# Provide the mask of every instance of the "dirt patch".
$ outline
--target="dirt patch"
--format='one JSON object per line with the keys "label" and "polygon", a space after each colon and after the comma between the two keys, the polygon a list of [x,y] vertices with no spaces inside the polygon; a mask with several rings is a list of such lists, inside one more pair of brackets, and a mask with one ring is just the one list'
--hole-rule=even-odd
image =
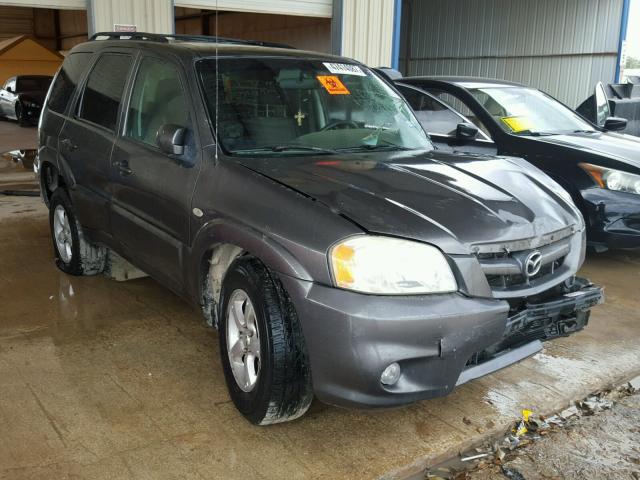
{"label": "dirt patch", "polygon": [[[481,453],[477,454],[478,459],[468,464],[475,465],[473,470],[463,471],[446,466],[430,470],[424,478],[448,478],[458,480],[497,480],[501,479],[526,480],[542,480],[557,479],[580,480],[589,478],[607,480],[616,480],[624,478],[640,480],[640,391],[629,392],[630,387],[626,386],[599,399],[593,397],[568,409],[554,417],[559,424],[538,433],[534,432],[522,437],[523,441],[517,448],[505,454],[485,456]],[[463,461],[469,461],[474,456],[472,451]],[[613,402],[613,406],[609,407],[607,398]],[[590,403],[596,405],[592,411],[589,407]],[[457,467],[464,464],[458,459]],[[563,420],[562,415],[570,416]],[[485,450],[478,447],[477,452]]]}

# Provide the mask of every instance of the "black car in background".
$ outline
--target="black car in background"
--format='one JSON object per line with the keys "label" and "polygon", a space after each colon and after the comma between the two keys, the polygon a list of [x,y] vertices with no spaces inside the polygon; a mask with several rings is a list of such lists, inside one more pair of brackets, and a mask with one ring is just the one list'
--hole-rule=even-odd
{"label": "black car in background", "polygon": [[23,75],[8,78],[0,91],[0,116],[12,119],[17,120],[20,126],[27,126],[31,124],[37,123],[43,103],[53,77],[49,76],[33,75]]}
{"label": "black car in background", "polygon": [[[627,120],[609,117],[606,96],[595,96],[598,125],[588,121],[566,106],[539,90],[508,81],[466,77],[409,77],[395,79],[396,86],[405,97],[416,113],[419,120],[439,148],[444,150],[495,155],[509,155],[522,157],[545,172],[567,190],[582,213],[587,223],[589,244],[599,250],[610,248],[640,248],[640,138],[615,132],[625,128]],[[598,104],[598,98],[605,99]]]}

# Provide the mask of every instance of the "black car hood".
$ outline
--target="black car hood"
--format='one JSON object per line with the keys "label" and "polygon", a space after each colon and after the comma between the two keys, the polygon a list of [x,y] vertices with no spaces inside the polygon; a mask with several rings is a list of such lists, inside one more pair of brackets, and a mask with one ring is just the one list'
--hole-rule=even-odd
{"label": "black car hood", "polygon": [[535,140],[556,145],[582,150],[587,153],[594,154],[616,159],[634,167],[640,168],[640,138],[626,134],[607,132],[598,132],[596,133],[587,133],[561,134],[535,138]]}
{"label": "black car hood", "polygon": [[561,188],[533,166],[524,167],[518,162],[506,158],[452,154],[433,152],[381,152],[340,156],[259,158],[238,159],[244,166],[315,199],[359,225],[368,232],[404,237],[435,244],[448,253],[470,253],[475,245],[531,239],[574,225],[581,229],[579,213],[557,193]]}
{"label": "black car hood", "polygon": [[27,100],[42,106],[47,92],[37,91],[26,91],[24,92],[20,92],[18,95],[21,100]]}

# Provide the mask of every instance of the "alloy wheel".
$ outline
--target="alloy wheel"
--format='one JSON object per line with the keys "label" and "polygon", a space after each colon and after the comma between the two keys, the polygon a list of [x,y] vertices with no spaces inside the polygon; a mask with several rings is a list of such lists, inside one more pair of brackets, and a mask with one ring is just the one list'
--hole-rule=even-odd
{"label": "alloy wheel", "polygon": [[228,356],[232,372],[237,385],[243,392],[249,392],[253,390],[258,380],[261,364],[260,339],[257,317],[253,304],[247,293],[243,290],[239,289],[233,292],[228,303],[226,323],[226,335]]}

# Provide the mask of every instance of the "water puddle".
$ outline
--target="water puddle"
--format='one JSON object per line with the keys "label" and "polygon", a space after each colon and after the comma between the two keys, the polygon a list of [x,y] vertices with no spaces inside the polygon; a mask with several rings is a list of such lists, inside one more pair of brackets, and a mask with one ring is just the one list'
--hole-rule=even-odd
{"label": "water puddle", "polygon": [[0,154],[0,195],[11,196],[39,196],[39,191],[38,184],[33,172],[37,154],[37,150],[33,149],[24,149],[20,150],[13,150]]}

